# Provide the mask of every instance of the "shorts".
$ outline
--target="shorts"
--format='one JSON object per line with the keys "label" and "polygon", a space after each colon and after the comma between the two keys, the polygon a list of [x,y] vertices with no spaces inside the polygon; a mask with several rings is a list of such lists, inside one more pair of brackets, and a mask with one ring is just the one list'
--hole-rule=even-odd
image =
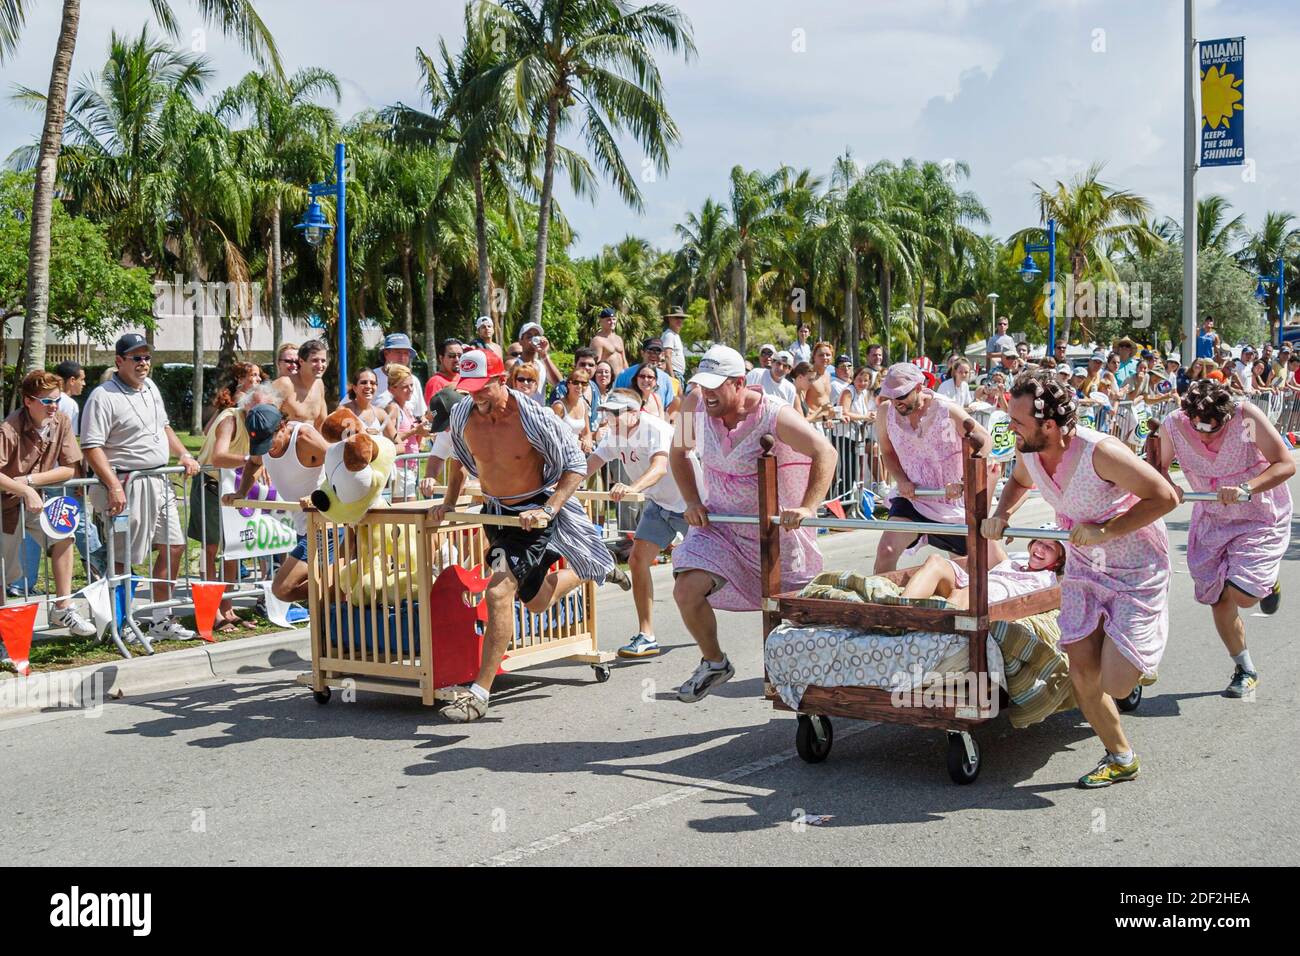
{"label": "shorts", "polygon": [[[486,562],[489,570],[495,571],[505,566],[516,580],[518,588],[517,596],[519,601],[525,604],[533,599],[541,589],[550,567],[562,557],[549,547],[555,530],[555,523],[549,523],[545,528],[527,531],[517,527],[485,525],[489,549]],[[549,493],[542,492],[523,502],[509,505],[498,505],[491,513],[509,515],[539,508],[550,498]]]}
{"label": "shorts", "polygon": [[[181,527],[178,502],[169,478],[165,476],[131,476],[125,483],[129,534],[119,531],[113,532],[114,559],[120,562],[124,553],[128,553],[130,565],[143,565],[151,551],[162,547],[184,545],[186,540]],[[108,531],[112,531],[114,520],[107,515],[107,490],[101,485],[93,485],[88,490],[88,497],[95,511],[101,512]]]}
{"label": "shorts", "polygon": [[223,540],[221,520],[221,510],[219,484],[216,474],[201,473],[192,479],[187,527],[187,535],[189,539],[211,545],[221,544]]}
{"label": "shorts", "polygon": [[[903,497],[896,497],[890,500],[889,517],[932,524],[939,523],[919,512],[911,500]],[[967,556],[967,540],[966,536],[950,535],[926,535],[928,543],[935,548],[960,556]],[[910,548],[921,535],[918,534],[908,546]]]}
{"label": "shorts", "polygon": [[[3,558],[5,570],[5,586],[25,577],[24,551],[26,547],[25,539],[31,539],[44,551],[50,543],[40,524],[40,513],[24,509],[24,519],[23,524],[26,530],[25,538],[16,522],[14,530],[3,534]],[[86,521],[84,514],[80,520]]]}
{"label": "shorts", "polygon": [[649,499],[646,503],[634,534],[634,539],[650,541],[663,550],[670,546],[678,533],[685,535],[689,527],[682,513],[677,513],[668,510]]}
{"label": "shorts", "polygon": [[[288,553],[288,557],[307,563],[309,554],[307,534],[300,534],[293,549]],[[327,563],[332,563],[334,559],[335,543],[335,535],[330,535],[325,538],[326,557]],[[340,535],[345,532],[343,528],[337,528],[336,533]]]}

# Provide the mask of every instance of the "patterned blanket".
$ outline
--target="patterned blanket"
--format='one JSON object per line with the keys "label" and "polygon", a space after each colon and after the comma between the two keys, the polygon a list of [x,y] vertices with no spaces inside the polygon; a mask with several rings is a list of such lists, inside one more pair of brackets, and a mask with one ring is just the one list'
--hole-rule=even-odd
{"label": "patterned blanket", "polygon": [[[807,686],[843,687],[858,686],[883,688],[914,702],[919,691],[945,684],[950,686],[969,672],[968,636],[917,631],[888,633],[886,628],[865,631],[833,627],[801,627],[785,624],[772,631],[765,645],[765,664],[769,679],[787,705],[797,710]],[[1018,728],[1032,725],[1059,711],[1074,708],[1066,654],[1058,648],[1057,612],[1053,611],[1012,622],[996,622],[990,629],[987,648],[989,673],[1008,691],[1011,724]],[[819,576],[801,592],[801,596],[879,603],[899,603],[898,586],[884,578],[828,573]],[[941,599],[928,599],[912,603],[942,607],[948,605]],[[977,691],[983,696],[991,694],[991,688]],[[996,694],[992,694],[992,708],[997,709]]]}

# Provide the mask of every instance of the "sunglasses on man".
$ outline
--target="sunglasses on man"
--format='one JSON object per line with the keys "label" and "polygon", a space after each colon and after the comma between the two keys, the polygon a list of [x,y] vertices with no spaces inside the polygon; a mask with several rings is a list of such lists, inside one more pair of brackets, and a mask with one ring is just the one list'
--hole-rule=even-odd
{"label": "sunglasses on man", "polygon": [[149,363],[152,361],[152,354],[132,354],[125,357],[138,364]]}

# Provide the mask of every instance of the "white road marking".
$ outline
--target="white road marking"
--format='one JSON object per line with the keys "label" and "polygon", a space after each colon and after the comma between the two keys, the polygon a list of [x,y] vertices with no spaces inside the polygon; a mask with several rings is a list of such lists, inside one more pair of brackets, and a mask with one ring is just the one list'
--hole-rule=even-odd
{"label": "white road marking", "polygon": [[[478,861],[473,866],[502,866],[517,863],[578,839],[632,821],[653,811],[676,803],[693,796],[788,762],[797,755],[792,749],[732,769],[712,778],[675,789],[654,798],[558,832],[530,843]],[[842,740],[876,726],[875,722],[856,722],[837,734],[837,740]]]}

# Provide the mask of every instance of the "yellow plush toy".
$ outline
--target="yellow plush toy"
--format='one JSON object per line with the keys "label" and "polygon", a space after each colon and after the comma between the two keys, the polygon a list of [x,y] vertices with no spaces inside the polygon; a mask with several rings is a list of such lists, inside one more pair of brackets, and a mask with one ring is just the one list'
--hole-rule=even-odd
{"label": "yellow plush toy", "polygon": [[[352,411],[340,408],[327,418],[321,429],[322,436],[330,443],[322,466],[321,483],[311,497],[312,503],[328,520],[337,524],[354,525],[370,510],[390,507],[381,495],[391,474],[396,456],[396,447],[384,436],[367,434],[361,421]],[[356,557],[339,568],[340,587],[354,604],[367,603],[386,588],[389,595],[414,593],[413,575],[416,565],[416,544],[403,525],[395,527],[387,534],[364,524],[356,530]]]}

